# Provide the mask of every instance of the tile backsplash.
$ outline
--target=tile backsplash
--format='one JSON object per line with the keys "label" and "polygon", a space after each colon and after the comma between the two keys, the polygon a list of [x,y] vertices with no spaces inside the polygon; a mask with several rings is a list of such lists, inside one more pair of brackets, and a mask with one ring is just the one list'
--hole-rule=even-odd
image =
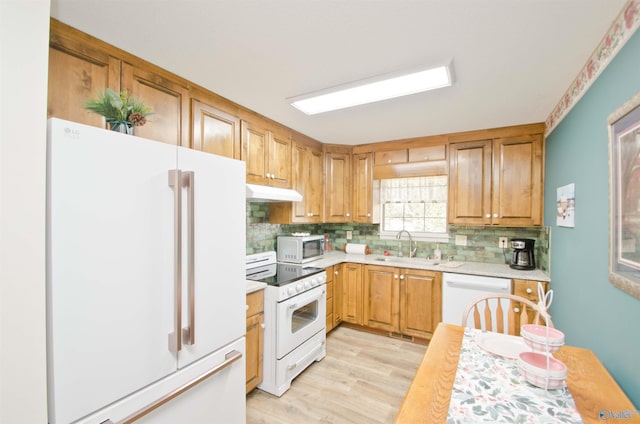
{"label": "tile backsplash", "polygon": [[[381,240],[379,236],[379,224],[344,224],[298,224],[288,225],[270,224],[268,218],[269,208],[268,203],[247,202],[246,254],[250,254],[276,249],[276,236],[296,232],[308,232],[312,234],[328,234],[335,248],[345,248],[347,231],[352,231],[352,239],[348,242],[367,244],[375,254],[382,254],[386,249],[393,254],[397,253],[398,240]],[[498,246],[499,237],[516,238],[529,238],[535,240],[535,257],[537,267],[544,271],[549,272],[549,249],[550,227],[503,227],[481,226],[449,226],[450,239],[448,243],[438,243],[444,259],[449,255],[455,260],[494,263],[504,263],[510,260],[512,250],[509,244],[506,250]],[[417,257],[432,256],[437,243],[417,241]],[[455,246],[456,235],[466,236],[467,246]],[[408,240],[404,237],[405,255],[408,248]]]}

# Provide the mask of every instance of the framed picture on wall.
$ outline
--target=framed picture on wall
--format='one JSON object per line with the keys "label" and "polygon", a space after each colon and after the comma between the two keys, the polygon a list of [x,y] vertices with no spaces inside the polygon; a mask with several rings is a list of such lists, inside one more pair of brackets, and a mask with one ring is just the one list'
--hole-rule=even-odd
{"label": "framed picture on wall", "polygon": [[609,116],[608,120],[609,128],[609,150],[610,216],[609,279],[613,285],[640,299],[640,93],[638,93]]}
{"label": "framed picture on wall", "polygon": [[557,188],[557,195],[556,224],[563,227],[575,227],[575,184],[573,183]]}

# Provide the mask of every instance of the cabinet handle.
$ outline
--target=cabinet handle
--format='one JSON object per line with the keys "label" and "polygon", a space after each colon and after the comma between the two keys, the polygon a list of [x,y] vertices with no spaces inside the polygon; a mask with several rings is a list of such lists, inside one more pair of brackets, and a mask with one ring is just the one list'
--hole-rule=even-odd
{"label": "cabinet handle", "polygon": [[400,280],[404,280],[405,278],[405,276],[404,275],[400,275]]}
{"label": "cabinet handle", "polygon": [[334,271],[334,275],[338,276],[336,275],[338,275],[338,271],[336,271],[338,270]]}
{"label": "cabinet handle", "polygon": [[350,213],[346,213],[346,216],[349,217],[350,217]]}
{"label": "cabinet handle", "polygon": [[391,161],[389,158],[388,163],[392,163],[392,159]]}
{"label": "cabinet handle", "polygon": [[247,312],[249,310],[249,306],[247,303],[246,308]]}
{"label": "cabinet handle", "polygon": [[498,218],[500,216],[496,213],[494,213],[493,216],[494,218]]}
{"label": "cabinet handle", "polygon": [[487,218],[491,218],[491,215],[490,214],[486,214],[485,218],[486,217]]}
{"label": "cabinet handle", "polygon": [[519,313],[520,312],[520,308],[516,307],[515,306],[514,311],[515,313]]}
{"label": "cabinet handle", "polygon": [[263,323],[259,326],[263,329],[267,328],[266,327],[265,323]]}
{"label": "cabinet handle", "polygon": [[530,294],[534,291],[530,288],[527,288],[526,291],[526,293]]}
{"label": "cabinet handle", "polygon": [[367,217],[371,217],[371,214],[369,213],[367,213]]}
{"label": "cabinet handle", "polygon": [[394,279],[398,279],[398,275],[394,275]]}

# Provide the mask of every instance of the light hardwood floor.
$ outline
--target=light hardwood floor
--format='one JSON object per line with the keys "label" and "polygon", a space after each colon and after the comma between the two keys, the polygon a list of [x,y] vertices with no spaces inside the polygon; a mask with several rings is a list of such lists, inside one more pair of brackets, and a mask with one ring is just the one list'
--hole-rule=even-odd
{"label": "light hardwood floor", "polygon": [[293,381],[291,388],[279,398],[257,389],[247,396],[247,424],[286,424],[315,423],[350,424],[388,424],[392,423],[425,352],[426,346],[360,331],[340,326],[328,334],[327,341],[327,356],[321,361],[313,364]]}

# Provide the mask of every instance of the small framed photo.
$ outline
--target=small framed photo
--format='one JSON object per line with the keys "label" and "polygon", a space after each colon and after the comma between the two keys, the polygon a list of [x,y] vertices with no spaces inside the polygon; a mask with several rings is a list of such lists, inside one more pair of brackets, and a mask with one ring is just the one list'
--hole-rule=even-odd
{"label": "small framed photo", "polygon": [[557,189],[557,225],[564,227],[575,227],[575,184],[572,183],[564,186]]}

